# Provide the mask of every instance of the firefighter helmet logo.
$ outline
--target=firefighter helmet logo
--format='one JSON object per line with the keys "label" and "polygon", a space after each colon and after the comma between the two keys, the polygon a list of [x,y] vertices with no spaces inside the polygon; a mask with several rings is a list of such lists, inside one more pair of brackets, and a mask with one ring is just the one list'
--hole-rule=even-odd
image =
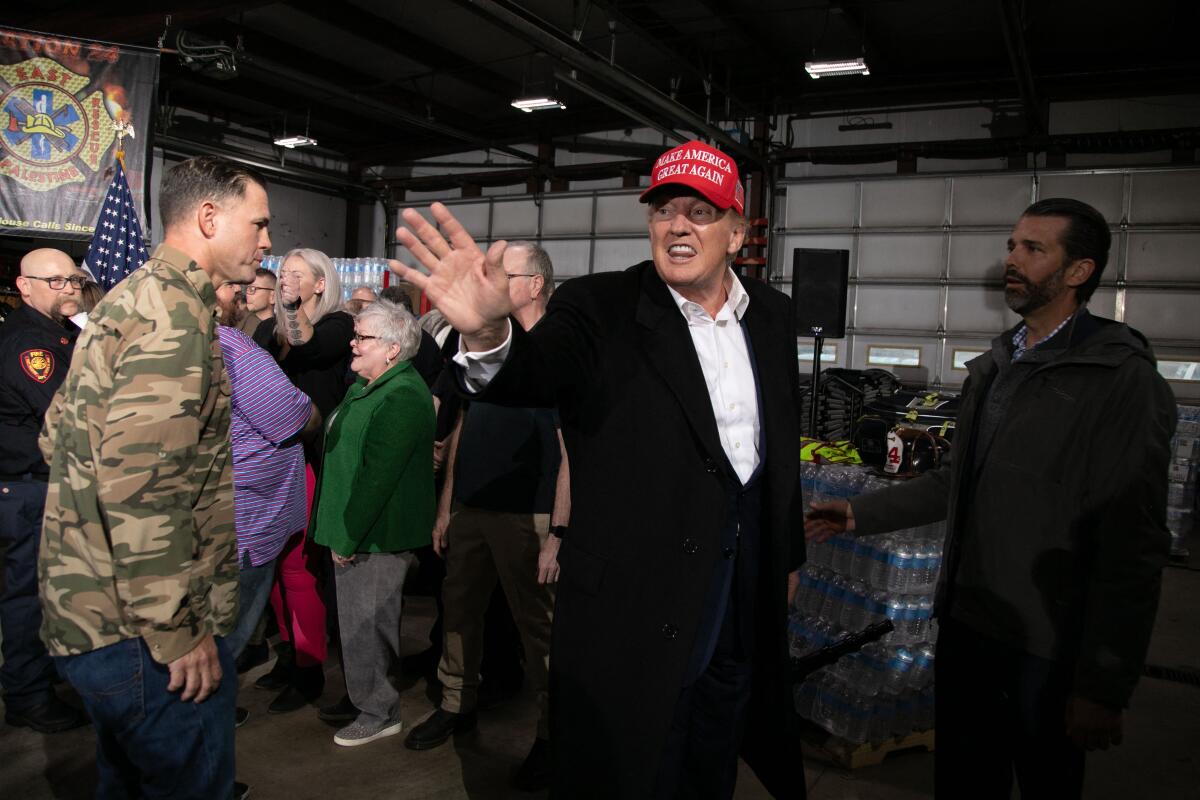
{"label": "firefighter helmet logo", "polygon": [[116,125],[106,106],[104,92],[96,90],[85,96],[80,96],[89,82],[88,77],[74,73],[48,57],[37,57],[14,64],[0,66],[0,149],[4,150],[0,163],[0,175],[7,176],[36,191],[48,191],[70,183],[82,182],[98,170],[116,135]]}

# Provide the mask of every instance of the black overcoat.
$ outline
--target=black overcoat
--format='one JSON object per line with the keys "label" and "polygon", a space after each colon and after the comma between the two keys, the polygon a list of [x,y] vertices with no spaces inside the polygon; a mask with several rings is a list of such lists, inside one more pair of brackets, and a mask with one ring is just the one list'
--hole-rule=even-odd
{"label": "black overcoat", "polygon": [[[551,647],[551,727],[555,798],[644,798],[651,792],[719,550],[718,537],[726,515],[727,489],[738,481],[722,450],[703,374],[685,321],[650,260],[623,271],[566,281],[552,296],[546,315],[528,335],[516,323],[508,360],[484,393],[486,401],[523,406],[558,405],[570,464],[572,508],[569,531],[558,554],[561,567]],[[756,361],[764,439],[764,507],[752,702],[743,755],[775,797],[804,797],[804,783],[790,686],[786,676],[786,575],[804,561],[803,510],[800,491],[798,370],[791,304],[787,297],[759,281],[744,280],[750,300],[743,319]]]}

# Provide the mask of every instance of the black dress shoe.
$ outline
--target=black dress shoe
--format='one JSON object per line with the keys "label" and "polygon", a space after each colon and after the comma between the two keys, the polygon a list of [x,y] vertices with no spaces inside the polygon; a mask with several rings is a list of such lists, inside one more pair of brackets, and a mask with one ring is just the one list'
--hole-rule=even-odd
{"label": "black dress shoe", "polygon": [[241,707],[235,707],[235,728],[241,728],[246,722],[250,715],[248,709]]}
{"label": "black dress shoe", "polygon": [[270,650],[267,644],[265,642],[256,644],[248,644],[236,661],[236,670],[238,674],[242,674],[268,661],[270,656]]}
{"label": "black dress shoe", "polygon": [[340,723],[351,722],[357,719],[360,713],[359,709],[352,703],[348,695],[344,695],[337,703],[320,708],[317,715],[322,721]]}
{"label": "black dress shoe", "polygon": [[44,734],[57,733],[86,725],[90,722],[85,715],[56,697],[52,697],[46,703],[23,710],[6,710],[5,723],[17,727],[27,727]]}
{"label": "black dress shoe", "polygon": [[532,792],[539,791],[549,786],[551,777],[551,763],[549,741],[537,737],[526,759],[518,769],[511,780],[512,787],[522,791]]}
{"label": "black dress shoe", "polygon": [[250,791],[250,786],[247,784],[235,781],[234,788],[232,796],[233,800],[245,800],[249,797]]}
{"label": "black dress shoe", "polygon": [[294,666],[294,649],[291,643],[281,643],[277,650],[278,655],[275,663],[271,670],[257,679],[254,685],[259,688],[271,691],[279,691],[288,685],[290,676]]}
{"label": "black dress shoe", "polygon": [[308,667],[296,667],[292,672],[290,684],[271,703],[268,707],[268,713],[275,714],[290,713],[316,701],[323,691],[325,679],[322,664]]}
{"label": "black dress shoe", "polygon": [[455,713],[438,708],[431,716],[411,731],[405,740],[405,747],[414,750],[426,750],[439,746],[455,734],[469,731],[475,728],[477,720],[475,712]]}

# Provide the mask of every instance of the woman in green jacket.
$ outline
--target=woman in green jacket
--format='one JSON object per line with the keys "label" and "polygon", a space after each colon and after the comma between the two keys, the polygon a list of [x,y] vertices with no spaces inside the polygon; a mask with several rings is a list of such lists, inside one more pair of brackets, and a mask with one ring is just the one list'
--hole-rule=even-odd
{"label": "woman in green jacket", "polygon": [[432,459],[435,415],[429,390],[410,362],[420,344],[420,329],[412,315],[394,303],[379,301],[368,306],[355,318],[351,368],[359,377],[327,422],[324,459],[314,504],[313,538],[332,550],[344,666],[348,697],[359,712],[357,719],[338,731],[333,740],[341,746],[355,746],[400,733],[399,694],[387,678],[391,658],[398,657],[402,586],[415,549],[430,543],[435,510]]}

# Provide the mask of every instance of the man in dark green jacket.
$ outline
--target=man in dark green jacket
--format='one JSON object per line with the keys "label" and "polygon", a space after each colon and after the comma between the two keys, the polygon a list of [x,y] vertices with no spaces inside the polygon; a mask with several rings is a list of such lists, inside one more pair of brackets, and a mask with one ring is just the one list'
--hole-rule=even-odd
{"label": "man in dark green jacket", "polygon": [[944,797],[1009,797],[1014,769],[1023,796],[1078,797],[1082,792],[1084,751],[1121,743],[1121,718],[1143,665],[1159,597],[1160,576],[1170,545],[1165,519],[1169,442],[1175,423],[1174,400],[1143,335],[1123,324],[1090,315],[1085,307],[1105,266],[1111,239],[1106,222],[1096,210],[1075,200],[1047,199],[1030,206],[1014,227],[1005,264],[1005,301],[1024,321],[994,340],[992,350],[970,361],[949,465],[898,486],[847,501],[814,504],[806,523],[807,538],[822,540],[842,529],[868,535],[948,519],[946,553],[937,599],[940,628],[937,657],[937,795]]}

